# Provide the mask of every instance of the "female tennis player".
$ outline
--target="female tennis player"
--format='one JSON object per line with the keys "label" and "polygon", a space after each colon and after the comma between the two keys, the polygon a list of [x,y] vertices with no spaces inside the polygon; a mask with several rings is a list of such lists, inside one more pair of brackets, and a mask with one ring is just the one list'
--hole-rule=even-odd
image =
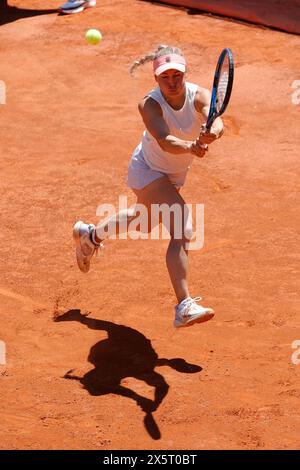
{"label": "female tennis player", "polygon": [[[145,205],[150,215],[152,204],[180,205],[181,209],[182,236],[178,238],[175,234],[175,224],[179,222],[174,216],[169,228],[170,240],[166,255],[166,263],[177,300],[174,324],[176,328],[189,326],[209,320],[215,315],[213,309],[201,306],[198,302],[202,297],[191,298],[187,281],[188,269],[188,255],[187,242],[192,229],[184,216],[184,208],[185,202],[179,192],[185,181],[187,173],[194,157],[203,158],[206,154],[208,145],[221,136],[223,132],[223,124],[220,118],[216,119],[209,133],[204,130],[210,106],[210,91],[185,80],[186,72],[186,61],[180,49],[170,46],[159,46],[156,51],[134,62],[131,71],[149,61],[153,61],[154,78],[158,86],[142,99],[138,107],[146,128],[141,141],[133,153],[128,167],[128,185],[137,197],[137,203]],[[74,225],[73,234],[76,245],[76,253],[78,265],[81,271],[85,272],[89,271],[91,259],[96,249],[101,245],[104,238],[109,238],[110,224],[115,223],[116,228],[127,226],[137,215],[133,208],[120,212],[97,226],[79,221]],[[152,227],[150,221],[150,232]]]}

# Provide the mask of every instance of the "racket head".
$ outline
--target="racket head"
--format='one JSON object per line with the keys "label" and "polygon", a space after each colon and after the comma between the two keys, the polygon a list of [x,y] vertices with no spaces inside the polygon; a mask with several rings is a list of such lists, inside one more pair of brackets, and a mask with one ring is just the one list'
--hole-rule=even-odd
{"label": "racket head", "polygon": [[213,123],[215,119],[219,116],[223,114],[227,107],[229,102],[232,90],[234,74],[234,65],[233,56],[232,52],[230,48],[224,48],[219,57],[215,72],[213,84],[212,92],[209,115],[208,115],[206,127],[209,132]]}

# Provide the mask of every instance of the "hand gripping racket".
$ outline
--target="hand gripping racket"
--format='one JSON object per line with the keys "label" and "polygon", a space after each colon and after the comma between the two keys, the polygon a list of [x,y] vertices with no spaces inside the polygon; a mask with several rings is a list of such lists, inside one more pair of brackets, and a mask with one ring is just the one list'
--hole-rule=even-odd
{"label": "hand gripping racket", "polygon": [[233,83],[234,71],[234,67],[233,56],[232,52],[229,48],[225,48],[221,53],[218,61],[214,77],[211,100],[209,114],[207,119],[206,128],[206,132],[209,132],[215,119],[224,113],[226,109],[230,99]]}

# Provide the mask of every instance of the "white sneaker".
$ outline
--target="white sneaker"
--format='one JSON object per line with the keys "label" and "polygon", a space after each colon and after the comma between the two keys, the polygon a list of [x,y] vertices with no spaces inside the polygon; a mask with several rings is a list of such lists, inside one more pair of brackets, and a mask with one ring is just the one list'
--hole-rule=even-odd
{"label": "white sneaker", "polygon": [[73,230],[73,236],[76,246],[76,253],[77,263],[80,270],[85,273],[89,272],[90,266],[90,262],[92,257],[99,247],[103,247],[102,243],[97,245],[91,241],[91,232],[95,229],[95,225],[91,224],[86,224],[81,221],[75,223]]}
{"label": "white sneaker", "polygon": [[214,309],[204,307],[196,303],[197,301],[201,300],[201,297],[189,298],[185,299],[179,304],[175,308],[175,315],[174,326],[175,328],[191,326],[196,323],[201,323],[210,320],[214,315]]}
{"label": "white sneaker", "polygon": [[68,0],[66,3],[59,7],[58,11],[61,13],[68,14],[78,13],[83,11],[85,9],[91,7],[96,6],[96,0]]}

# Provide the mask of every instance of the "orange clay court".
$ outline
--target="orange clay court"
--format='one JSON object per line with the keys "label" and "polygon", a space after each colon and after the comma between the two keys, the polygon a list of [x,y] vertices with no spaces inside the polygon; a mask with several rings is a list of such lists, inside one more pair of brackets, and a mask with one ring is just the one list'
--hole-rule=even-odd
{"label": "orange clay court", "polygon": [[[1,389],[0,449],[10,449],[293,449],[299,447],[300,408],[299,401],[300,356],[291,344],[300,339],[299,298],[299,136],[299,36],[212,15],[189,15],[186,9],[135,0],[102,0],[97,6],[77,15],[58,16],[55,9],[60,5],[56,0],[13,0],[13,17],[2,17],[0,31],[0,81],[6,85],[6,104],[0,104],[1,174],[1,249],[0,280],[1,319],[0,340],[6,344],[6,364],[1,364]],[[206,159],[195,159],[182,193],[187,202],[205,204],[205,248],[190,252],[190,292],[203,297],[203,303],[215,308],[215,317],[208,322],[177,331],[172,327],[175,299],[165,263],[166,240],[126,240],[106,241],[105,250],[92,260],[92,269],[86,276],[77,269],[71,228],[77,219],[97,222],[96,207],[106,202],[117,206],[119,195],[126,195],[131,204],[135,199],[126,184],[127,164],[144,128],[136,104],[155,85],[150,64],[140,67],[133,78],[128,69],[137,58],[155,49],[159,43],[181,46],[189,65],[188,80],[210,89],[218,55],[225,46],[232,48],[235,60],[235,80],[231,100],[224,117],[226,131],[221,140],[212,144]],[[97,47],[87,44],[84,33],[92,27],[101,30],[104,39]]]}

